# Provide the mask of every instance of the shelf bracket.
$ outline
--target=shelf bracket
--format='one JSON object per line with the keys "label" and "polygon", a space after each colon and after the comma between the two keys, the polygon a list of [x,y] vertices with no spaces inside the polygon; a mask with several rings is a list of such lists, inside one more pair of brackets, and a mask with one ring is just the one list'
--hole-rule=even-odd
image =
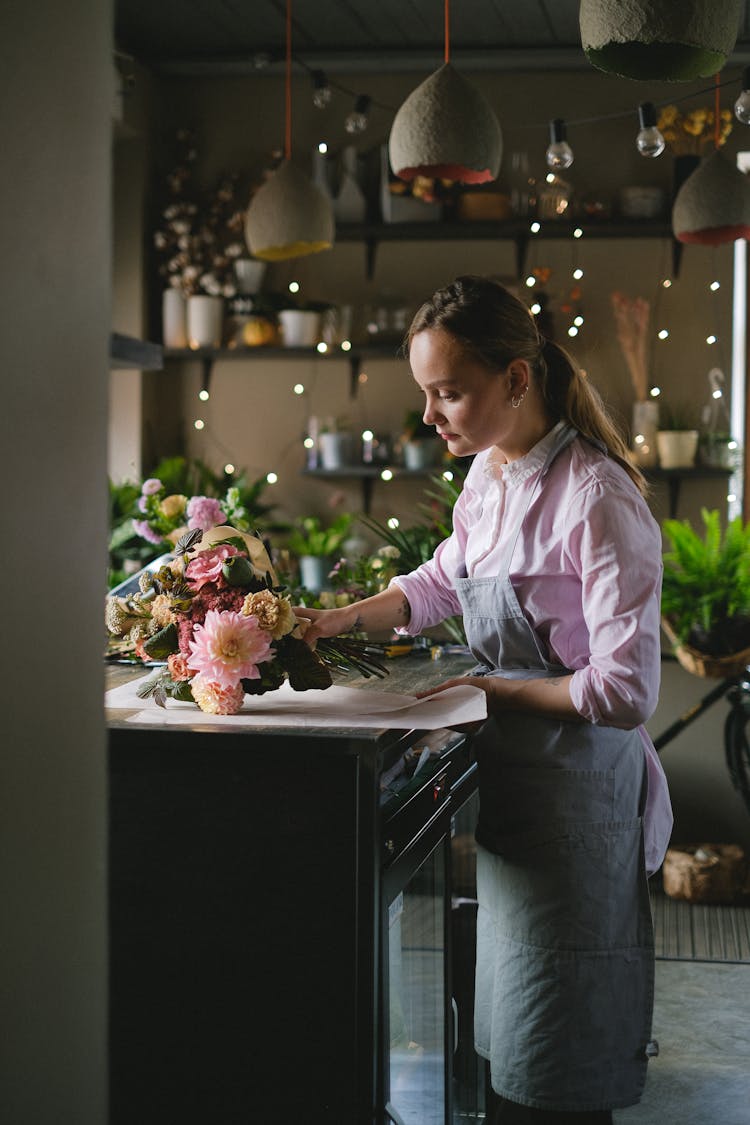
{"label": "shelf bracket", "polygon": [[525,274],[526,261],[529,238],[527,234],[517,234],[514,238],[516,255],[516,273],[519,280],[523,278]]}
{"label": "shelf bracket", "polygon": [[361,367],[361,358],[359,354],[351,353],[349,356],[350,378],[350,398],[354,400],[357,396],[359,384],[359,378]]}
{"label": "shelf bracket", "polygon": [[213,366],[213,357],[209,356],[201,356],[202,382],[201,389],[207,393],[209,392]]}
{"label": "shelf bracket", "polygon": [[378,244],[378,240],[374,237],[368,237],[365,241],[366,277],[368,281],[372,280],[374,274]]}
{"label": "shelf bracket", "polygon": [[674,279],[677,279],[679,276],[684,244],[677,239],[673,238],[672,241],[672,270]]}

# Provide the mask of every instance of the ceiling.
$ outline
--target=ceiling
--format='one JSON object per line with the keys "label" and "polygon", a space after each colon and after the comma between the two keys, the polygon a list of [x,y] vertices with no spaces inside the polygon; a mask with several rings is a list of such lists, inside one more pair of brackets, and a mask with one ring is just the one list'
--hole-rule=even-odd
{"label": "ceiling", "polygon": [[[283,63],[285,34],[285,0],[115,0],[115,33],[117,49],[156,72],[178,74],[277,73]],[[444,46],[443,5],[439,0],[292,0],[292,41],[295,58],[309,67],[318,67],[332,73],[348,70],[379,72],[428,68],[442,63]],[[575,69],[589,67],[581,48],[578,21],[579,0],[455,0],[451,15],[451,59],[463,69]],[[744,0],[737,46],[729,64],[746,65],[750,59],[750,0]]]}

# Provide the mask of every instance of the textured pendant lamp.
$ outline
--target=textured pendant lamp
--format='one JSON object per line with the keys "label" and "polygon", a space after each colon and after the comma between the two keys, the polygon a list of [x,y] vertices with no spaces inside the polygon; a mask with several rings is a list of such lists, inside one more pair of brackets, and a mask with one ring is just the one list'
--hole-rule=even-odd
{"label": "textured pendant lamp", "polygon": [[286,11],[285,148],[285,158],[277,170],[255,194],[248,209],[245,222],[245,238],[251,252],[257,259],[274,261],[303,256],[331,248],[334,240],[334,220],[330,200],[300,171],[291,164],[291,0],[287,0]]}
{"label": "textured pendant lamp", "polygon": [[491,181],[499,174],[502,152],[502,134],[497,118],[483,95],[453,68],[449,60],[449,0],[445,0],[445,64],[411,93],[396,113],[389,139],[389,155],[391,166],[398,177],[408,181],[417,176],[446,179],[475,184]]}
{"label": "textured pendant lamp", "polygon": [[716,245],[742,238],[750,238],[750,181],[724,156],[716,150],[686,179],[678,193],[673,206],[672,221],[674,235],[680,242]]}
{"label": "textured pendant lamp", "polygon": [[590,62],[598,69],[624,77],[643,80],[685,81],[714,74],[721,69],[735,45],[740,17],[741,0],[599,0],[581,0],[579,14],[582,46]]}

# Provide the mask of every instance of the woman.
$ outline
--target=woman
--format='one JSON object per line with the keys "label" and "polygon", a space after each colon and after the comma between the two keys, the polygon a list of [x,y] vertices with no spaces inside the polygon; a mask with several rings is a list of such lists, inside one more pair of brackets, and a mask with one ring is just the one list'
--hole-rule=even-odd
{"label": "woman", "polygon": [[416,314],[407,339],[411,372],[426,398],[424,415],[456,457],[476,454],[454,510],[452,533],[428,562],[372,598],[341,609],[311,613],[310,642],[351,629],[378,630],[395,626],[412,635],[454,613],[463,613],[467,638],[481,666],[467,680],[486,691],[489,718],[476,737],[479,777],[476,1050],[490,1062],[496,1122],[611,1123],[611,1110],[639,1101],[652,1048],[653,941],[646,877],[660,866],[672,826],[665,778],[644,727],[657,701],[660,669],[659,614],[662,538],[642,495],[645,484],[592,387],[559,346],[541,337],[527,308],[499,284],[478,277],[462,277],[433,296]]}

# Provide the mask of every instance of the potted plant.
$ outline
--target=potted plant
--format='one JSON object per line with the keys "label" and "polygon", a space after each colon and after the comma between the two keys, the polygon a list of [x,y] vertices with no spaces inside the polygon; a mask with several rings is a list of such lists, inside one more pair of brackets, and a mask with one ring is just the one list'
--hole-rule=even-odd
{"label": "potted plant", "polygon": [[739,443],[733,439],[731,433],[724,431],[710,431],[700,434],[698,445],[698,456],[700,463],[709,467],[733,470],[737,468],[739,459]]}
{"label": "potted plant", "polygon": [[401,445],[405,467],[414,470],[421,470],[435,467],[440,458],[441,446],[434,427],[426,424],[420,411],[415,409],[410,409],[405,414],[401,438]]}
{"label": "potted plant", "polygon": [[657,437],[657,444],[660,466],[665,469],[688,468],[694,465],[697,450],[699,434],[697,423],[697,410],[689,404],[678,404],[666,405],[660,404]]}
{"label": "potted plant", "polygon": [[328,470],[338,470],[351,464],[353,455],[353,438],[348,420],[342,417],[328,419],[321,427],[318,439],[321,467]]}
{"label": "potted plant", "polygon": [[673,548],[665,553],[662,593],[662,618],[665,632],[675,647],[677,657],[686,669],[698,675],[724,677],[739,674],[750,660],[750,524],[744,525],[740,516],[730,522],[722,535],[719,511],[703,509],[701,514],[704,526],[703,536],[694,530],[689,521],[665,520],[662,527]]}
{"label": "potted plant", "polygon": [[300,568],[300,577],[302,585],[312,592],[317,593],[324,587],[335,558],[339,554],[348,535],[354,518],[351,513],[342,513],[326,527],[318,516],[306,516],[298,520],[290,530],[287,542],[288,550],[297,558]]}

